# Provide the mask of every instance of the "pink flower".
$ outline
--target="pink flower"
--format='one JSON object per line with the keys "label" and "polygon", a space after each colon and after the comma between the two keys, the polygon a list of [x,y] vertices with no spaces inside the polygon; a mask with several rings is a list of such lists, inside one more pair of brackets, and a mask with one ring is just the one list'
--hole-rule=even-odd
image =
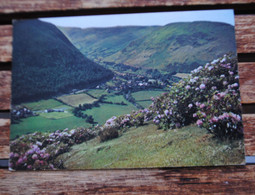
{"label": "pink flower", "polygon": [[232,74],[233,76],[234,72],[230,71],[228,71],[231,76]]}
{"label": "pink flower", "polygon": [[194,112],[193,117],[196,118],[197,116],[196,112],[195,114]]}
{"label": "pink flower", "polygon": [[33,166],[29,165],[28,164],[27,169],[32,169],[32,167]]}
{"label": "pink flower", "polygon": [[215,90],[218,88],[216,86],[211,86],[213,87],[210,89]]}
{"label": "pink flower", "polygon": [[199,87],[201,90],[205,89],[206,85],[205,87],[205,84],[202,83]]}
{"label": "pink flower", "polygon": [[199,102],[197,102],[195,103],[197,107],[201,105],[201,103]]}
{"label": "pink flower", "polygon": [[238,83],[235,83],[231,85],[232,88],[237,87],[238,87]]}
{"label": "pink flower", "polygon": [[20,157],[17,162],[17,164],[22,164],[23,162],[23,158]]}
{"label": "pink flower", "polygon": [[199,106],[201,109],[205,107],[205,104],[204,103]]}
{"label": "pink flower", "polygon": [[170,111],[166,110],[164,111],[165,115],[168,115],[170,113],[168,112]]}
{"label": "pink flower", "polygon": [[193,107],[193,104],[189,104],[188,107],[191,108]]}
{"label": "pink flower", "polygon": [[37,154],[33,154],[32,157],[32,159],[37,160],[38,158]]}
{"label": "pink flower", "polygon": [[201,126],[203,124],[202,120],[198,119],[200,120],[197,120],[196,124],[199,126]]}
{"label": "pink flower", "polygon": [[227,81],[223,81],[223,85],[227,85],[229,83]]}
{"label": "pink flower", "polygon": [[210,121],[211,122],[218,122],[218,117],[215,116],[211,118]]}
{"label": "pink flower", "polygon": [[210,72],[213,68],[213,66],[209,66],[208,69]]}
{"label": "pink flower", "polygon": [[188,85],[184,88],[188,90],[191,88],[190,85]]}

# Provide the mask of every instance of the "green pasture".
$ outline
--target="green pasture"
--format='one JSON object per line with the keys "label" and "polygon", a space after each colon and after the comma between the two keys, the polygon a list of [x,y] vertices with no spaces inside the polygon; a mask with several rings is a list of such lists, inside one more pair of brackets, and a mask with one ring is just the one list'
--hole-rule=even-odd
{"label": "green pasture", "polygon": [[[59,129],[62,130],[66,128],[71,129],[79,127],[87,127],[91,126],[90,124],[86,123],[84,119],[78,118],[74,116],[70,116],[69,114],[70,113],[58,113],[54,112],[52,113],[44,113],[40,114],[43,116],[39,116],[29,117],[21,120],[23,121],[18,124],[12,124],[11,127],[11,133],[10,135],[11,139],[15,138],[17,135],[20,136],[24,134],[36,132],[36,131],[43,132],[50,132],[55,131]],[[69,116],[63,117],[64,114],[68,114]],[[50,116],[54,117],[56,118],[49,118]]]}
{"label": "green pasture", "polygon": [[54,99],[49,99],[47,100],[42,100],[33,102],[25,103],[23,105],[30,109],[34,111],[41,110],[49,109],[58,108],[63,106],[67,106],[58,101]]}
{"label": "green pasture", "polygon": [[131,104],[122,96],[124,95],[109,95],[106,97],[106,101],[112,102],[115,103],[119,103],[123,102],[127,104]]}
{"label": "green pasture", "polygon": [[103,95],[108,95],[108,92],[106,90],[102,89],[91,89],[90,91],[89,89],[87,93],[93,96],[98,98]]}
{"label": "green pasture", "polygon": [[160,95],[166,91],[160,90],[143,90],[145,91],[140,91],[132,93],[133,98],[134,97],[136,101],[145,100],[151,100],[151,97],[156,97]]}
{"label": "green pasture", "polygon": [[154,124],[147,124],[137,128],[133,127],[129,129],[118,138],[101,143],[97,138],[89,141],[89,142],[73,146],[70,152],[63,154],[56,159],[63,160],[67,169],[92,169],[133,168],[156,167],[206,166],[219,165],[243,164],[244,152],[242,145],[242,141],[238,140],[231,141],[220,141],[212,137],[212,135],[207,133],[206,129],[200,128],[194,125],[187,126],[180,129],[164,131],[162,130],[158,130]]}
{"label": "green pasture", "polygon": [[129,105],[124,105],[106,104],[100,104],[100,107],[95,107],[91,109],[82,112],[88,115],[92,115],[95,121],[102,125],[105,124],[106,120],[107,120],[113,116],[119,116],[125,114],[131,113],[133,110],[137,110],[137,108],[130,103],[127,104]]}
{"label": "green pasture", "polygon": [[57,99],[63,101],[65,104],[75,107],[79,106],[79,104],[90,104],[97,100],[98,99],[95,99],[88,95],[84,93],[80,93],[82,94],[78,94],[66,95],[58,97]]}

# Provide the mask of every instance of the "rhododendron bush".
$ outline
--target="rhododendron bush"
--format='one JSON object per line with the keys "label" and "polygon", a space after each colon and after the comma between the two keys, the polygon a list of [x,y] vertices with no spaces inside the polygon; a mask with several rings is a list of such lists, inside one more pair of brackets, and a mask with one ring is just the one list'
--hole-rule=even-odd
{"label": "rhododendron bush", "polygon": [[151,106],[151,108],[156,115],[152,121],[160,127],[166,129],[173,129],[188,125],[192,123],[196,123],[199,126],[206,128],[209,132],[222,139],[241,138],[243,134],[243,130],[241,120],[241,110],[240,97],[237,67],[237,58],[231,55],[224,55],[224,56],[211,62],[202,67],[201,66],[191,72],[191,75],[187,78],[182,80],[171,87],[169,93],[166,93],[156,98]]}
{"label": "rhododendron bush", "polygon": [[57,156],[68,151],[72,145],[81,143],[85,141],[89,140],[95,137],[97,131],[93,131],[90,129],[77,128],[79,129],[73,129],[69,131],[68,129],[62,131],[58,130],[52,133],[43,133],[37,132],[32,134],[24,135],[17,139],[11,142],[10,146],[11,150],[10,156],[9,167],[12,169],[31,169],[35,170],[48,169],[60,169],[64,168],[62,160],[56,160]]}

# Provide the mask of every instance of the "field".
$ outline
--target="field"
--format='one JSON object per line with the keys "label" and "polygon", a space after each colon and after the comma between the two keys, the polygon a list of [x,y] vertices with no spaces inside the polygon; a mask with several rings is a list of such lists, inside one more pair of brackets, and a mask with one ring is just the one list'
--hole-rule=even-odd
{"label": "field", "polygon": [[135,99],[136,101],[147,100],[151,100],[151,97],[156,97],[165,92],[166,91],[160,90],[149,90],[147,91],[140,91],[132,93],[132,95]]}
{"label": "field", "polygon": [[42,100],[34,102],[26,103],[22,104],[25,106],[30,109],[34,111],[41,110],[56,108],[60,106],[60,107],[62,106],[66,106],[64,105],[60,102],[56,100],[52,99],[47,99],[49,100]]}
{"label": "field", "polygon": [[108,95],[108,92],[106,90],[100,89],[92,89],[88,91],[88,95],[89,94],[93,96],[98,98],[103,95]]}
{"label": "field", "polygon": [[107,101],[115,103],[119,103],[123,102],[130,105],[130,103],[121,95],[111,95],[107,96],[105,101]]}
{"label": "field", "polygon": [[[62,130],[67,128],[70,129],[80,127],[87,127],[91,126],[91,125],[85,122],[84,119],[78,118],[74,116],[64,117],[56,119],[53,119],[41,116],[33,116],[35,117],[31,117],[23,119],[22,118],[22,122],[18,124],[12,124],[11,127],[11,134],[9,138],[14,139],[17,135],[20,136],[24,134],[32,133],[37,131],[40,132],[50,132],[55,131],[59,129]],[[49,114],[54,114],[52,113],[46,113]]]}
{"label": "field", "polygon": [[59,160],[63,160],[65,165],[68,169],[82,169],[117,168],[128,168],[151,167],[163,167],[186,166],[200,166],[221,165],[242,164],[243,155],[244,155],[241,141],[235,141],[231,142],[214,139],[211,134],[207,134],[206,130],[193,125],[188,126],[183,128],[169,131],[158,130],[156,126],[152,124],[148,124],[137,128],[131,128],[121,136],[118,138],[101,143],[97,138],[82,144],[73,146],[70,152],[63,154],[56,159]]}
{"label": "field", "polygon": [[90,104],[97,100],[88,95],[84,93],[81,94],[78,94],[66,95],[58,97],[57,99],[60,100],[66,104],[71,106],[76,107],[80,105],[78,104]]}
{"label": "field", "polygon": [[105,124],[106,120],[107,120],[113,116],[119,116],[125,114],[131,113],[134,110],[136,110],[136,107],[129,103],[128,105],[123,105],[107,104],[101,104],[100,107],[95,107],[90,110],[87,110],[82,113],[84,113],[88,115],[92,115],[95,121],[102,125]]}

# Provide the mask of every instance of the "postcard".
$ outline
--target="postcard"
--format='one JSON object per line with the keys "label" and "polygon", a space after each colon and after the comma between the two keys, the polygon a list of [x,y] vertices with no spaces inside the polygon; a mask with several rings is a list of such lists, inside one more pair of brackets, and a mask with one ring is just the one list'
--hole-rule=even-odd
{"label": "postcard", "polygon": [[13,21],[12,101],[10,143],[10,170],[104,169],[203,166],[234,165],[244,164],[244,148],[238,71],[233,10],[210,10],[204,11],[164,12],[47,18],[20,20]]}

